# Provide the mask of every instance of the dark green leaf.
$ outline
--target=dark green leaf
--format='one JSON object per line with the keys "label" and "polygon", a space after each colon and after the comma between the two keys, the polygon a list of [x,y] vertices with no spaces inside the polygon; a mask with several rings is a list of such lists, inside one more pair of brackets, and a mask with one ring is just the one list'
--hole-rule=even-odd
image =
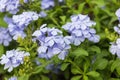
{"label": "dark green leaf", "polygon": [[92,77],[99,77],[101,75],[97,72],[95,71],[91,71],[86,74]]}
{"label": "dark green leaf", "polygon": [[96,52],[97,53],[101,53],[101,51],[99,47],[97,46],[92,46],[91,45],[90,50]]}
{"label": "dark green leaf", "polygon": [[75,76],[70,79],[72,80],[80,80],[82,76]]}
{"label": "dark green leaf", "polygon": [[63,71],[67,68],[70,63],[63,63],[61,66],[61,70]]}
{"label": "dark green leaf", "polygon": [[89,76],[84,75],[83,78],[83,80],[89,80],[88,77]]}
{"label": "dark green leaf", "polygon": [[35,74],[36,74],[42,71],[43,70],[43,66],[40,66],[36,67],[32,73]]}
{"label": "dark green leaf", "polygon": [[94,67],[94,69],[98,69],[102,70],[105,69],[108,64],[108,60],[101,58],[102,59],[97,59],[93,65]]}
{"label": "dark green leaf", "polygon": [[41,80],[50,80],[47,76],[41,75]]}
{"label": "dark green leaf", "polygon": [[23,75],[19,77],[18,76],[18,80],[29,80],[29,75]]}
{"label": "dark green leaf", "polygon": [[120,64],[116,69],[117,72],[120,76]]}
{"label": "dark green leaf", "polygon": [[112,73],[116,68],[120,66],[120,59],[117,58],[117,59],[112,63],[111,68]]}
{"label": "dark green leaf", "polygon": [[6,14],[0,13],[0,26],[2,27],[6,27],[7,25],[3,18],[4,18],[4,15]]}
{"label": "dark green leaf", "polygon": [[79,56],[88,56],[88,52],[85,50],[81,48],[80,48],[76,49],[76,50],[72,52],[72,54],[78,57]]}
{"label": "dark green leaf", "polygon": [[3,45],[0,45],[0,55],[1,57],[4,52],[4,48]]}
{"label": "dark green leaf", "polygon": [[79,12],[82,12],[83,8],[84,8],[85,2],[84,2],[80,4],[79,5]]}
{"label": "dark green leaf", "polygon": [[72,69],[71,67],[71,72],[74,74],[81,74],[81,73],[78,69],[73,67]]}

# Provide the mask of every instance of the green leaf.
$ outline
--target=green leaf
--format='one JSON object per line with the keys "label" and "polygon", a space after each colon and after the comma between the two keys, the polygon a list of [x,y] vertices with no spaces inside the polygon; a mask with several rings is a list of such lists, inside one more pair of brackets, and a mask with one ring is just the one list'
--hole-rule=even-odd
{"label": "green leaf", "polygon": [[120,64],[116,69],[117,72],[120,76]]}
{"label": "green leaf", "polygon": [[84,75],[83,78],[83,80],[89,80],[88,77],[89,76]]}
{"label": "green leaf", "polygon": [[67,68],[70,63],[63,63],[61,66],[61,70],[63,71]]}
{"label": "green leaf", "polygon": [[61,19],[64,24],[66,20],[66,16],[60,16],[60,20]]}
{"label": "green leaf", "polygon": [[4,48],[3,45],[0,45],[0,55],[1,57],[4,52]]}
{"label": "green leaf", "polygon": [[41,75],[41,80],[50,80],[47,76]]}
{"label": "green leaf", "polygon": [[91,45],[90,50],[96,52],[97,53],[101,53],[101,51],[99,47],[97,46],[92,46]]}
{"label": "green leaf", "polygon": [[102,76],[99,76],[98,78],[97,76],[97,80],[103,80]]}
{"label": "green leaf", "polygon": [[103,0],[94,0],[90,2],[93,2],[91,3],[97,4],[98,7],[101,7],[105,5],[105,1]]}
{"label": "green leaf", "polygon": [[92,77],[99,77],[101,75],[97,72],[95,71],[91,71],[86,74]]}
{"label": "green leaf", "polygon": [[76,68],[72,67],[71,70],[72,73],[75,74],[81,74],[81,72]]}
{"label": "green leaf", "polygon": [[108,80],[120,80],[119,78],[111,78]]}
{"label": "green leaf", "polygon": [[89,67],[90,67],[90,63],[88,62],[84,62],[84,72],[86,73]]}
{"label": "green leaf", "polygon": [[32,73],[35,74],[36,74],[42,71],[43,70],[43,66],[40,66],[36,67]]}
{"label": "green leaf", "polygon": [[18,80],[29,80],[29,75],[23,75],[19,77],[18,76]]}
{"label": "green leaf", "polygon": [[88,52],[85,50],[81,48],[80,48],[76,49],[76,50],[72,52],[72,54],[78,57],[79,56],[88,56]]}
{"label": "green leaf", "polygon": [[79,7],[79,12],[82,12],[83,8],[84,8],[85,2],[84,2],[80,4]]}
{"label": "green leaf", "polygon": [[101,58],[102,59],[97,59],[93,65],[93,68],[96,69],[102,70],[105,69],[108,64],[108,60]]}
{"label": "green leaf", "polygon": [[0,14],[0,26],[5,27],[7,26],[6,22],[3,20],[5,19],[3,19],[5,14],[1,13]]}
{"label": "green leaf", "polygon": [[117,58],[112,64],[111,67],[111,72],[113,72],[116,68],[120,66],[120,59]]}
{"label": "green leaf", "polygon": [[70,79],[72,80],[79,80],[83,77],[81,76],[75,76]]}

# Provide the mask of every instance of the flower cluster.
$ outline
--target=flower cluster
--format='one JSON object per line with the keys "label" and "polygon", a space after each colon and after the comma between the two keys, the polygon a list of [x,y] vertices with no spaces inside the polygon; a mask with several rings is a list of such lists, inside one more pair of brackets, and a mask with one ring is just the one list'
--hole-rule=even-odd
{"label": "flower cluster", "polygon": [[120,59],[120,38],[119,38],[115,41],[117,42],[111,43],[112,45],[110,47],[110,52],[115,55],[116,54]]}
{"label": "flower cluster", "polygon": [[27,52],[16,50],[9,50],[11,51],[7,51],[5,56],[5,53],[0,59],[1,59],[0,64],[3,64],[1,65],[5,64],[4,69],[8,69],[8,72],[10,72],[14,69],[13,68],[17,67],[21,64],[23,64],[24,60],[25,55],[26,56],[27,56],[31,55]]}
{"label": "flower cluster", "polygon": [[45,24],[41,26],[40,29],[41,30],[36,30],[33,34],[34,37],[35,35],[35,40],[38,40],[39,42],[40,47],[39,47],[37,51],[38,51],[39,55],[38,53],[39,57],[43,58],[47,58],[48,59],[52,57],[57,54],[58,54],[58,58],[63,60],[68,52],[68,49],[70,49],[71,40],[70,42],[71,38],[71,37],[68,36],[64,37],[63,36],[61,31],[57,29],[53,28],[49,28],[45,27],[47,25]]}
{"label": "flower cluster", "polygon": [[70,22],[62,26],[62,28],[63,28],[68,31],[71,35],[72,36],[72,40],[73,44],[77,46],[81,44],[80,43],[84,41],[85,39],[86,38],[91,41],[95,42],[99,42],[100,37],[97,35],[96,36],[96,32],[95,29],[91,28],[91,26],[97,24],[95,22],[91,21],[89,17],[86,15],[78,14],[80,15],[75,15],[71,16],[71,21],[73,22]]}
{"label": "flower cluster", "polygon": [[0,12],[6,12],[7,11],[13,14],[15,14],[19,11],[18,7],[20,6],[19,1],[20,0],[0,0]]}
{"label": "flower cluster", "polygon": [[[115,55],[116,54],[120,59],[120,39],[119,37],[116,41],[116,42],[111,43],[110,49],[109,50],[111,53]],[[114,31],[118,33],[120,36],[120,24],[117,24],[119,25],[114,27]],[[115,13],[119,20],[120,22],[120,9],[119,9],[115,12],[117,13]]]}
{"label": "flower cluster", "polygon": [[[20,0],[0,0],[0,12],[8,12],[12,14],[16,14],[19,10],[18,7],[20,7]],[[24,3],[27,3],[28,1],[29,0],[24,0]]]}
{"label": "flower cluster", "polygon": [[3,44],[4,46],[8,46],[10,41],[12,41],[12,39],[9,33],[8,28],[4,28],[0,27],[0,44]]}
{"label": "flower cluster", "polygon": [[8,28],[10,33],[13,37],[14,40],[17,40],[19,36],[20,37],[22,38],[26,37],[26,34],[24,33],[24,29],[33,21],[37,20],[39,18],[39,14],[38,14],[34,12],[23,12],[22,14],[18,15],[13,15],[13,17],[11,18],[5,17],[5,20],[8,24]]}

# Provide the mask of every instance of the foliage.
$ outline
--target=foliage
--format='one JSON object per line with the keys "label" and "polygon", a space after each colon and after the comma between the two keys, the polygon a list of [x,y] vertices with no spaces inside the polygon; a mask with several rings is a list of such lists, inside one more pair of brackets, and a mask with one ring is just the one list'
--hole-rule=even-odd
{"label": "foliage", "polygon": [[[48,15],[45,17],[40,17],[36,20],[32,21],[24,30],[25,31],[27,36],[23,39],[20,37],[16,40],[11,41],[9,46],[0,45],[0,56],[7,53],[5,52],[12,49],[18,49],[22,51],[25,51],[30,53],[30,57],[25,57],[24,59],[24,63],[22,64],[11,72],[10,73],[5,70],[3,65],[0,65],[0,80],[8,80],[10,77],[15,76],[20,80],[119,80],[120,78],[120,58],[115,55],[113,55],[109,52],[110,42],[114,42],[119,36],[115,31],[114,33],[113,27],[117,25],[119,22],[117,17],[115,14],[116,10],[120,7],[120,1],[118,0],[63,0],[63,2],[59,2],[58,0],[54,0],[55,2],[55,6],[51,8],[47,9],[41,9],[41,5],[42,1],[36,0],[33,1],[31,0],[27,3],[24,3],[23,0],[20,0],[22,6],[18,7],[21,8],[17,14],[22,14],[22,12],[28,11],[32,11],[38,13],[42,12],[43,11]],[[64,36],[69,34],[68,33],[68,32],[63,29],[62,26],[66,24],[68,22],[70,22],[70,16],[73,15],[79,15],[77,14],[82,14],[87,15],[87,13],[90,18],[90,19],[96,22],[96,25],[92,27],[97,30],[96,31],[99,36],[100,34],[100,41],[97,43],[90,42],[88,39],[83,42],[78,46],[71,44],[71,48],[68,53],[64,60],[62,60],[58,58],[58,54],[49,59],[43,58],[39,58],[38,55],[37,50],[41,43],[33,41],[33,37],[32,35],[35,30],[39,30],[40,26],[46,23],[49,28],[53,28],[54,27],[62,31]],[[7,12],[1,12],[0,15],[0,26],[3,27],[8,28],[8,24],[3,20],[5,16],[11,17],[14,15]],[[48,68],[47,69],[52,63],[52,67]]]}

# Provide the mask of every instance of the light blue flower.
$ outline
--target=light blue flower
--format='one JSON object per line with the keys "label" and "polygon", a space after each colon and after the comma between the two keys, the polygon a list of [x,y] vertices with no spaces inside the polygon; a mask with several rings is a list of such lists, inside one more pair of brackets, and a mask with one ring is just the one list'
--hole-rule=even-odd
{"label": "light blue flower", "polygon": [[15,24],[21,28],[23,28],[27,26],[33,21],[37,20],[39,17],[39,16],[36,12],[32,12],[30,11],[28,12],[23,12],[22,14],[18,15],[13,15],[12,19],[14,24]]}
{"label": "light blue flower", "polygon": [[58,0],[59,2],[63,2],[65,0]]}
{"label": "light blue flower", "polygon": [[6,65],[4,67],[4,69],[8,69],[8,72],[11,72],[13,69],[14,68],[18,67],[21,63],[22,65],[24,61],[24,57],[27,56],[31,55],[27,52],[16,50],[12,49],[14,50],[7,51],[5,56],[5,54],[1,55],[3,56],[0,58],[1,59],[0,64],[4,65],[2,64]]}
{"label": "light blue flower", "polygon": [[17,77],[15,76],[8,79],[9,80],[17,80]]}
{"label": "light blue flower", "polygon": [[110,49],[109,49],[112,54],[115,55],[116,54],[120,59],[120,39],[119,37],[116,41],[116,42],[111,43]]}
{"label": "light blue flower", "polygon": [[48,64],[46,67],[47,70],[51,70],[53,72],[57,74],[60,70],[60,64],[57,65],[53,64]]}
{"label": "light blue flower", "polygon": [[[19,10],[20,5],[21,7],[20,0],[0,0],[0,12],[8,12],[12,14],[16,14]],[[28,0],[24,0],[24,3],[28,3]]]}
{"label": "light blue flower", "polygon": [[96,32],[95,29],[91,28],[92,26],[96,24],[95,22],[91,21],[89,17],[86,15],[78,14],[80,15],[75,15],[71,16],[71,21],[73,22],[69,22],[62,26],[62,28],[66,30],[71,34],[72,38],[72,40],[73,44],[77,46],[81,44],[81,42],[83,42],[86,38],[91,41],[96,43],[97,41],[98,43],[100,38],[97,34],[96,36]]}
{"label": "light blue flower", "polygon": [[24,3],[28,3],[30,1],[28,0],[24,0]]}
{"label": "light blue flower", "polygon": [[10,33],[13,37],[14,40],[17,40],[20,36],[23,40],[26,36],[26,35],[24,31],[25,28],[33,21],[37,20],[39,18],[39,14],[38,14],[35,12],[23,12],[22,14],[18,15],[13,15],[13,17],[11,18],[5,17],[4,19],[8,24],[8,29]]}
{"label": "light blue flower", "polygon": [[114,31],[118,33],[119,35],[120,33],[120,24],[117,24],[119,25],[114,27]]}
{"label": "light blue flower", "polygon": [[55,5],[54,0],[42,0],[41,3],[41,8],[44,9],[49,9],[50,7],[54,7]]}
{"label": "light blue flower", "polygon": [[58,55],[58,58],[64,60],[65,56],[67,55],[68,51],[71,47],[70,45],[71,43],[71,38],[73,37],[69,36],[63,37],[62,32],[59,30],[54,28],[50,28],[44,27],[47,25],[45,24],[41,26],[40,29],[41,30],[36,30],[33,34],[34,37],[35,35],[35,39],[38,40],[40,45],[37,51],[38,52],[38,56],[41,58],[45,58],[48,59],[54,56],[54,55]]}
{"label": "light blue flower", "polygon": [[19,0],[0,0],[0,12],[7,12],[5,11],[12,13],[10,14],[15,14],[19,11],[18,7],[20,6]]}
{"label": "light blue flower", "polygon": [[115,13],[118,18],[119,22],[120,20],[120,7]]}
{"label": "light blue flower", "polygon": [[43,11],[42,10],[39,14],[39,17],[43,18],[47,16],[47,14]]}
{"label": "light blue flower", "polygon": [[11,41],[12,41],[12,39],[9,33],[8,28],[4,28],[0,27],[0,44],[3,44],[4,46],[8,46]]}

